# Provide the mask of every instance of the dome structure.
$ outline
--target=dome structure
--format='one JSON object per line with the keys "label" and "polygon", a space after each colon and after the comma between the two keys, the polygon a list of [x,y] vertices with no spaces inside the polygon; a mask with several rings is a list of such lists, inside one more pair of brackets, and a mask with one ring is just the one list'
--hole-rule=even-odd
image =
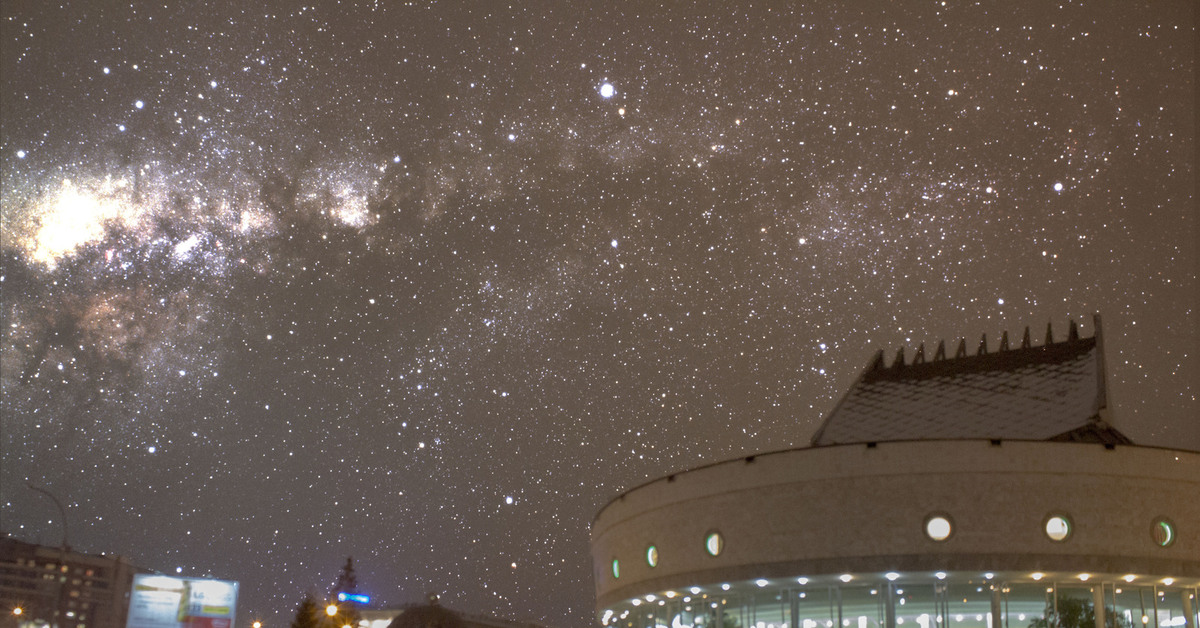
{"label": "dome structure", "polygon": [[1093,338],[1080,338],[1074,323],[1066,340],[1033,347],[1027,330],[1019,347],[1009,348],[1006,336],[992,353],[984,339],[975,355],[967,356],[964,341],[949,359],[943,344],[927,362],[922,347],[910,363],[901,352],[890,366],[878,354],[817,431],[810,447],[755,455],[676,473],[629,490],[605,506],[594,519],[591,544],[600,624],[630,628],[1196,628],[1200,560],[1200,452],[1137,446],[1109,423],[1099,318]]}

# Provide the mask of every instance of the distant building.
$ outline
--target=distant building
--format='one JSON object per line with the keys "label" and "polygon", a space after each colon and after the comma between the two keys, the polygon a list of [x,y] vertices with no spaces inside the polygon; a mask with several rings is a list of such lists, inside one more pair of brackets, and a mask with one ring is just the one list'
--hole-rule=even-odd
{"label": "distant building", "polygon": [[1137,446],[1108,422],[1103,343],[1098,318],[1094,338],[1080,338],[1073,322],[1067,340],[1055,343],[1049,329],[1044,344],[1033,346],[1028,329],[1017,347],[1004,336],[994,352],[984,339],[972,356],[963,341],[951,353],[941,344],[929,359],[923,347],[908,361],[902,350],[889,366],[880,352],[816,432],[810,447],[755,455],[677,473],[629,490],[603,507],[591,527],[598,619],[602,625],[639,628],[1197,628],[1200,581],[1200,452]]}
{"label": "distant building", "polygon": [[362,628],[545,628],[538,624],[530,622],[522,622],[481,615],[475,615],[460,613],[441,606],[437,594],[430,594],[426,603],[405,605],[395,609],[369,610],[360,611]]}
{"label": "distant building", "polygon": [[[132,579],[136,569],[125,559],[119,556],[99,556],[80,553],[63,548],[38,545],[3,536],[0,540],[0,609],[4,614],[3,628],[124,628]],[[13,613],[19,607],[20,615]]]}

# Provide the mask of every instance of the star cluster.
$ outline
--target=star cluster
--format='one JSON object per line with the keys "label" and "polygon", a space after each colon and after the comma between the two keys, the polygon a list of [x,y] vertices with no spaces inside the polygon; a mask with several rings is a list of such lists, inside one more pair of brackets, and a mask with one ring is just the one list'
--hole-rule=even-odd
{"label": "star cluster", "polygon": [[14,0],[0,7],[3,52],[0,133],[3,216],[2,470],[4,532],[56,545],[58,512],[26,482],[49,488],[65,503],[72,544],[79,550],[124,554],[146,568],[241,581],[240,617],[283,626],[305,590],[326,593],[346,555],[354,555],[361,585],[383,604],[416,601],[435,590],[450,608],[577,627],[593,621],[587,526],[598,508],[625,488],[677,469],[760,451],[802,446],[875,350],[1041,326],[1103,314],[1113,423],[1141,444],[1198,448],[1194,9],[1188,2],[872,3],[655,7],[637,3],[273,3],[48,3]]}

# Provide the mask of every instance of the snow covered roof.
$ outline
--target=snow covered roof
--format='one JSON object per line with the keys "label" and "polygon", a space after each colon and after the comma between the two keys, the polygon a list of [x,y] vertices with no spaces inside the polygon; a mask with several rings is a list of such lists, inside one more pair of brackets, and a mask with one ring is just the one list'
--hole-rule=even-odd
{"label": "snow covered roof", "polygon": [[1099,315],[1095,317],[1095,336],[1081,339],[1073,320],[1066,341],[1056,343],[1048,326],[1045,345],[1032,346],[1028,327],[1018,348],[1010,348],[1007,333],[1002,336],[997,352],[989,352],[985,334],[975,354],[968,357],[965,339],[960,341],[953,357],[947,358],[944,340],[939,344],[932,359],[926,360],[923,344],[910,363],[905,360],[903,347],[888,367],[881,350],[826,419],[812,439],[812,446],[909,440],[960,439],[992,439],[1074,441],[1131,444],[1130,440],[1104,421],[1100,412],[1107,407],[1102,339]]}

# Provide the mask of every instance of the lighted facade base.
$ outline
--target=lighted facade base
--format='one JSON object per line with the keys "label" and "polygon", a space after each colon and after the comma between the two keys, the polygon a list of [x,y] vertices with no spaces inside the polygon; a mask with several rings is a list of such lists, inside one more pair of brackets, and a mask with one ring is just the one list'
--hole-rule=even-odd
{"label": "lighted facade base", "polygon": [[601,624],[631,628],[685,628],[695,626],[714,628],[1039,628],[1054,627],[1056,607],[1064,628],[1094,628],[1097,604],[1103,604],[1102,619],[1109,628],[1191,628],[1197,626],[1197,586],[1181,586],[1175,579],[1160,576],[1121,574],[1080,574],[1028,572],[934,572],[908,573],[892,572],[729,582],[650,593],[616,603],[601,611]]}

